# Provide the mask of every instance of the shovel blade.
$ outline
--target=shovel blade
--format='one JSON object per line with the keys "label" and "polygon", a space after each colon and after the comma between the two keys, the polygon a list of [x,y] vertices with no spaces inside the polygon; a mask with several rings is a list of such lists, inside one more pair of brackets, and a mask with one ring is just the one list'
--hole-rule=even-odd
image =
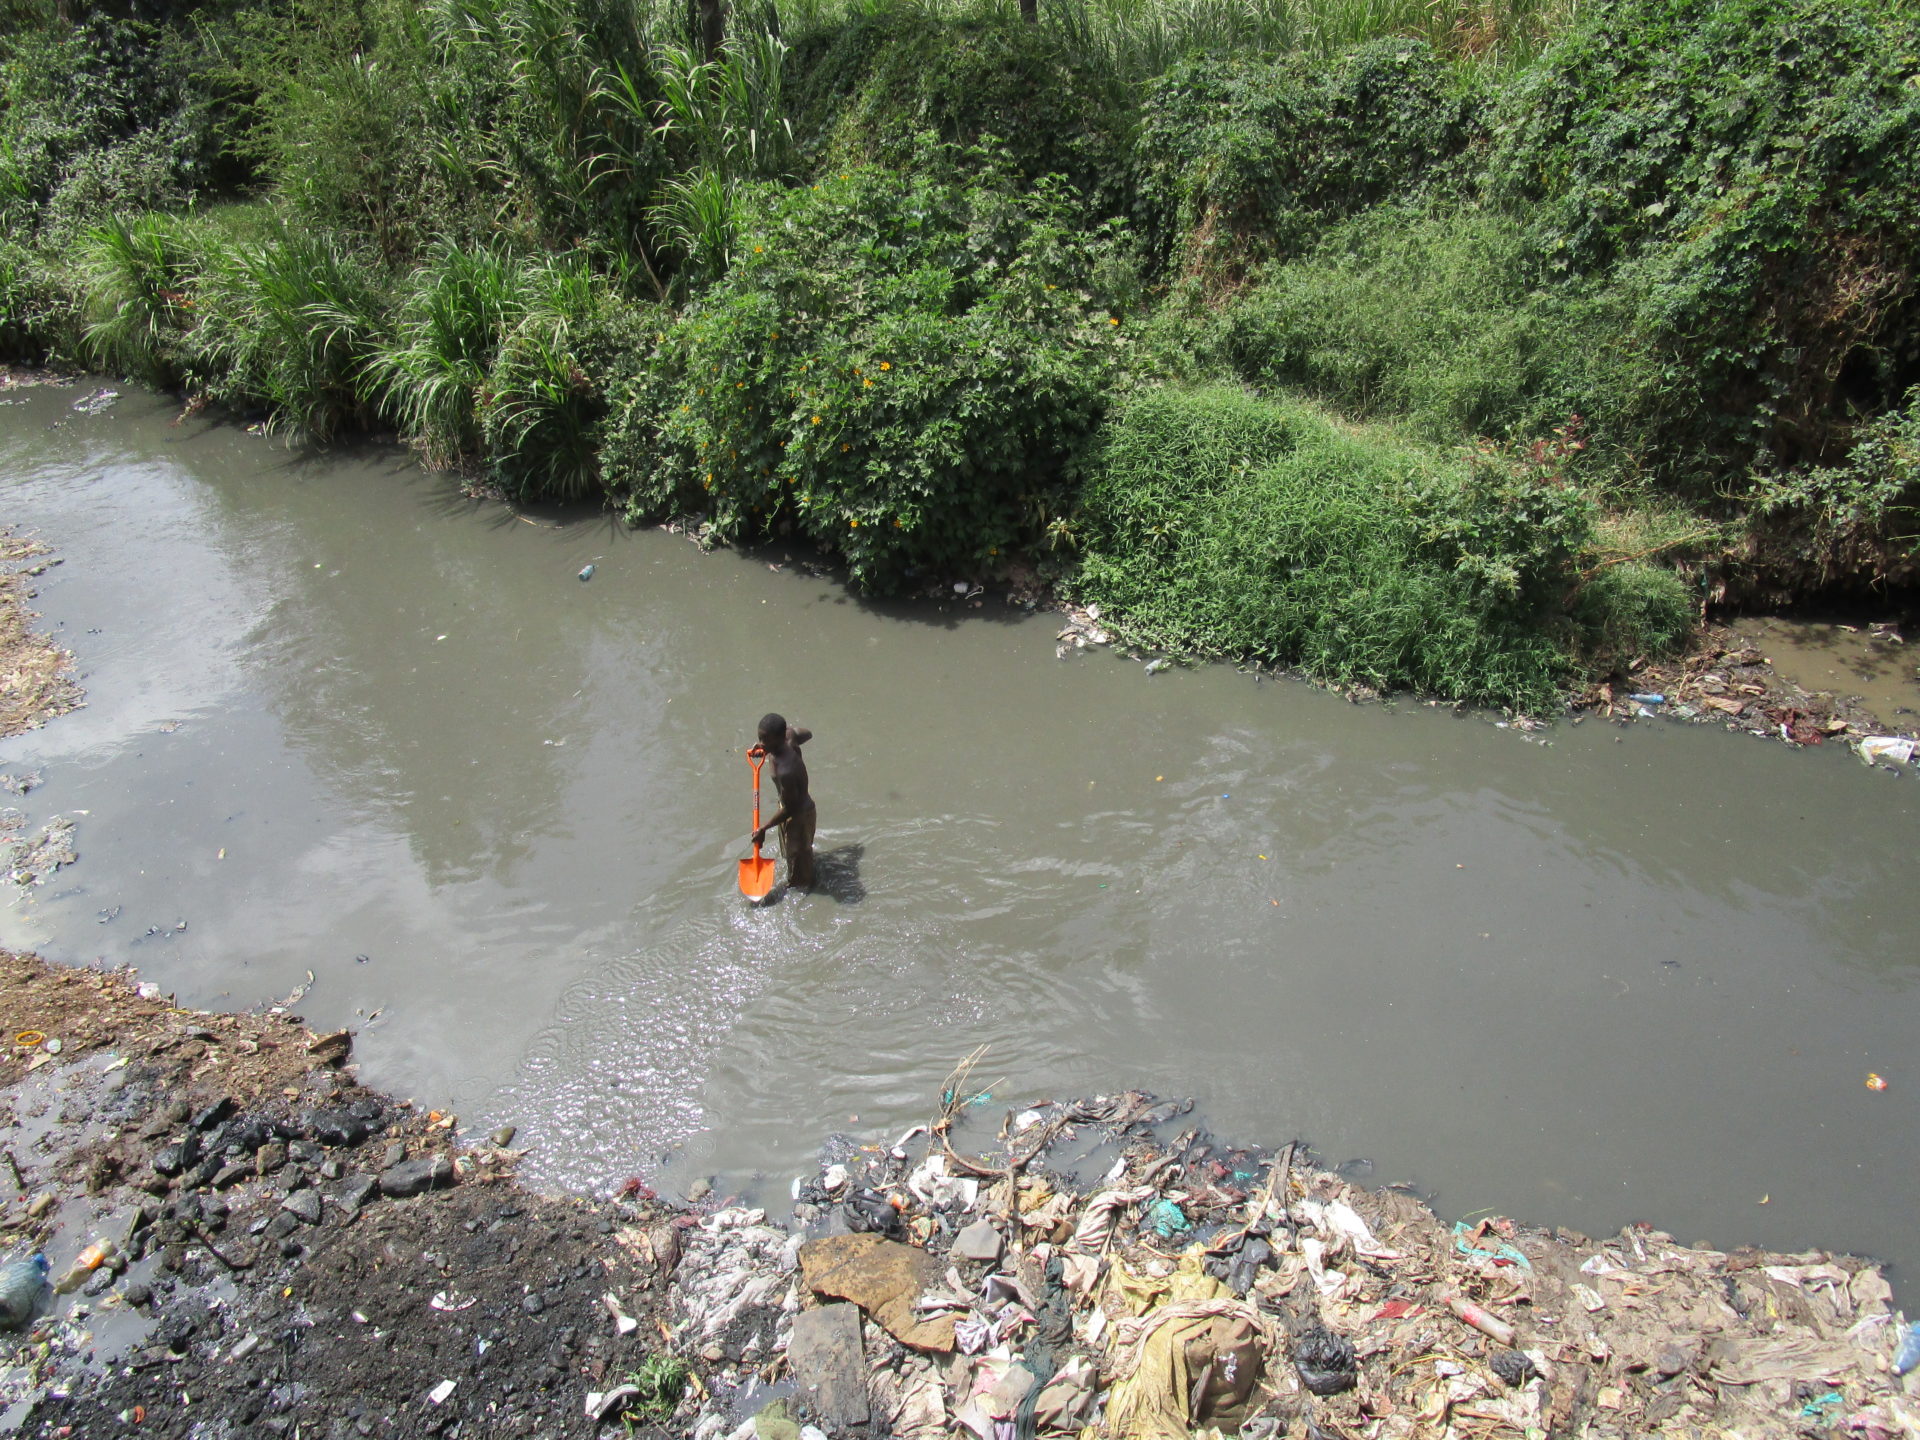
{"label": "shovel blade", "polygon": [[738,862],[740,888],[744,896],[751,900],[762,899],[771,892],[775,882],[776,863],[772,858],[756,855]]}

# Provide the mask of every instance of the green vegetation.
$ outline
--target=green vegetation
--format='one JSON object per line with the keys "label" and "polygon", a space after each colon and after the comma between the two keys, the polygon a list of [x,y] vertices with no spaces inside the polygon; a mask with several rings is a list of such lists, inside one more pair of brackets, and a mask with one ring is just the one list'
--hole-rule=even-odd
{"label": "green vegetation", "polygon": [[658,0],[210,0],[145,21],[25,0],[0,43],[0,355],[101,366],[262,418],[310,441],[384,428],[516,495],[604,499],[635,521],[695,515],[715,541],[801,536],[844,559],[854,584],[883,593],[986,572],[1024,553],[1139,641],[1298,666],[1329,680],[1547,709],[1570,681],[1685,642],[1704,594],[1840,595],[1920,578],[1920,12],[1866,0],[1040,0],[1034,20],[987,0],[762,0],[730,10]]}
{"label": "green vegetation", "polygon": [[628,1372],[625,1382],[636,1387],[640,1393],[622,1412],[622,1418],[629,1432],[638,1424],[662,1425],[670,1420],[689,1382],[692,1370],[684,1360],[663,1352],[655,1352],[647,1355],[636,1370]]}

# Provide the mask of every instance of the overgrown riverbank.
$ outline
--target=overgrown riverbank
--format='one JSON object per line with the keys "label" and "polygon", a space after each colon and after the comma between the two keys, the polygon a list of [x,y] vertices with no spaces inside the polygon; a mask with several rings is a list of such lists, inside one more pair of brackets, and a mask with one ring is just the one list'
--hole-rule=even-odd
{"label": "overgrown riverbank", "polygon": [[451,0],[427,7],[206,4],[135,20],[25,5],[0,50],[0,347],[106,366],[325,440],[385,427],[519,495],[598,495],[636,521],[688,515],[718,542],[797,534],[844,558],[855,584],[880,592],[987,573],[1018,552],[1138,640],[1299,666],[1326,680],[1550,710],[1576,681],[1678,648],[1712,605],[1755,600],[1904,603],[1915,577],[1916,299],[1920,21],[1897,6],[1672,0],[1346,7],[1329,0],[1278,0],[1253,8],[1043,2],[1035,24],[990,7],[794,5],[702,10],[621,0]]}

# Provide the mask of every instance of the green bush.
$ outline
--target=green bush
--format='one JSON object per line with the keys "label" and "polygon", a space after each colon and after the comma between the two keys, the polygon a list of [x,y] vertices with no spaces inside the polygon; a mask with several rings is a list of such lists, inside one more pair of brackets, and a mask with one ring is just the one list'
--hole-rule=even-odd
{"label": "green bush", "polygon": [[1764,475],[1752,493],[1752,552],[1775,582],[1795,591],[1839,590],[1865,594],[1920,580],[1920,386],[1908,392],[1904,405],[1862,426],[1843,464]]}
{"label": "green bush", "polygon": [[1532,710],[1554,706],[1571,666],[1559,602],[1574,579],[1573,560],[1591,534],[1592,508],[1580,493],[1546,470],[1414,448],[1378,432],[1349,432],[1307,405],[1259,400],[1235,389],[1145,390],[1121,406],[1107,427],[1084,494],[1085,555],[1077,585],[1082,596],[1100,602],[1121,632],[1142,641],[1293,666],[1330,681],[1428,692]]}
{"label": "green bush", "polygon": [[1654,461],[1669,482],[1702,496],[1755,458],[1772,467],[1838,463],[1858,422],[1888,410],[1920,375],[1916,267],[1920,255],[1920,89],[1920,9],[1872,0],[1617,0],[1597,8],[1506,91],[1490,162],[1496,195],[1526,213],[1543,253],[1563,275],[1613,275],[1636,296],[1635,328],[1659,359],[1669,395]]}
{"label": "green bush", "polygon": [[1464,72],[1445,66],[1422,41],[1391,39],[1366,44],[1328,65],[1297,54],[1263,59],[1196,57],[1183,61],[1147,87],[1135,155],[1136,220],[1156,267],[1238,281],[1250,267],[1269,257],[1299,254],[1331,222],[1434,181],[1480,137],[1483,97]]}
{"label": "green bush", "polygon": [[[791,528],[844,556],[856,585],[895,590],[919,573],[967,567],[1036,537],[1062,510],[1066,467],[1100,415],[1120,322],[1087,289],[1104,241],[1074,224],[1069,196],[1049,181],[1024,194],[929,163],[910,175],[863,167],[801,190],[758,189],[735,268],[663,329],[652,362],[633,387],[610,443],[609,470],[636,521],[676,511],[707,511],[717,538],[744,540]],[[963,158],[962,170],[988,167],[977,155]]]}
{"label": "green bush", "polygon": [[1617,469],[1631,468],[1659,379],[1632,343],[1630,308],[1613,293],[1571,284],[1543,285],[1522,224],[1494,211],[1466,208],[1403,210],[1384,206],[1337,227],[1309,256],[1276,268],[1227,313],[1224,353],[1241,377],[1264,388],[1299,388],[1359,418],[1407,419],[1422,438],[1442,444],[1468,436],[1540,436],[1574,413],[1585,417],[1589,434]]}
{"label": "green bush", "polygon": [[910,7],[853,10],[834,24],[812,30],[795,45],[795,124],[823,165],[834,171],[863,163],[914,164],[926,133],[963,148],[992,138],[996,158],[1024,181],[1061,174],[1085,195],[1102,197],[1109,212],[1118,206],[1133,105],[1127,91],[1083,58],[1057,27],[1029,25],[1008,10],[977,8],[946,16]]}

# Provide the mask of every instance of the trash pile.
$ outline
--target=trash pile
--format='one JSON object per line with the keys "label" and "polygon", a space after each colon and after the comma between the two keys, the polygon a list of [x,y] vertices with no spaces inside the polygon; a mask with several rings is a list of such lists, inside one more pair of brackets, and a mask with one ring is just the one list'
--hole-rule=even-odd
{"label": "trash pile", "polygon": [[1279,1153],[1229,1147],[1177,1122],[1187,1109],[1136,1091],[1008,1112],[993,1156],[954,1148],[968,1118],[952,1086],[941,1117],[886,1146],[831,1142],[816,1175],[794,1183],[793,1228],[771,1223],[763,1209],[719,1208],[688,1225],[669,1295],[675,1349],[704,1363],[708,1381],[674,1426],[698,1440],[813,1440],[845,1434],[994,1440],[1077,1434],[1167,1440],[1196,1435],[1387,1437],[1683,1433],[1920,1435],[1920,1411],[1899,1377],[1920,1355],[1891,1309],[1891,1289],[1877,1267],[1853,1257],[1694,1248],[1643,1225],[1602,1241],[1491,1217],[1448,1225],[1403,1189],[1359,1189],[1291,1144]]}

